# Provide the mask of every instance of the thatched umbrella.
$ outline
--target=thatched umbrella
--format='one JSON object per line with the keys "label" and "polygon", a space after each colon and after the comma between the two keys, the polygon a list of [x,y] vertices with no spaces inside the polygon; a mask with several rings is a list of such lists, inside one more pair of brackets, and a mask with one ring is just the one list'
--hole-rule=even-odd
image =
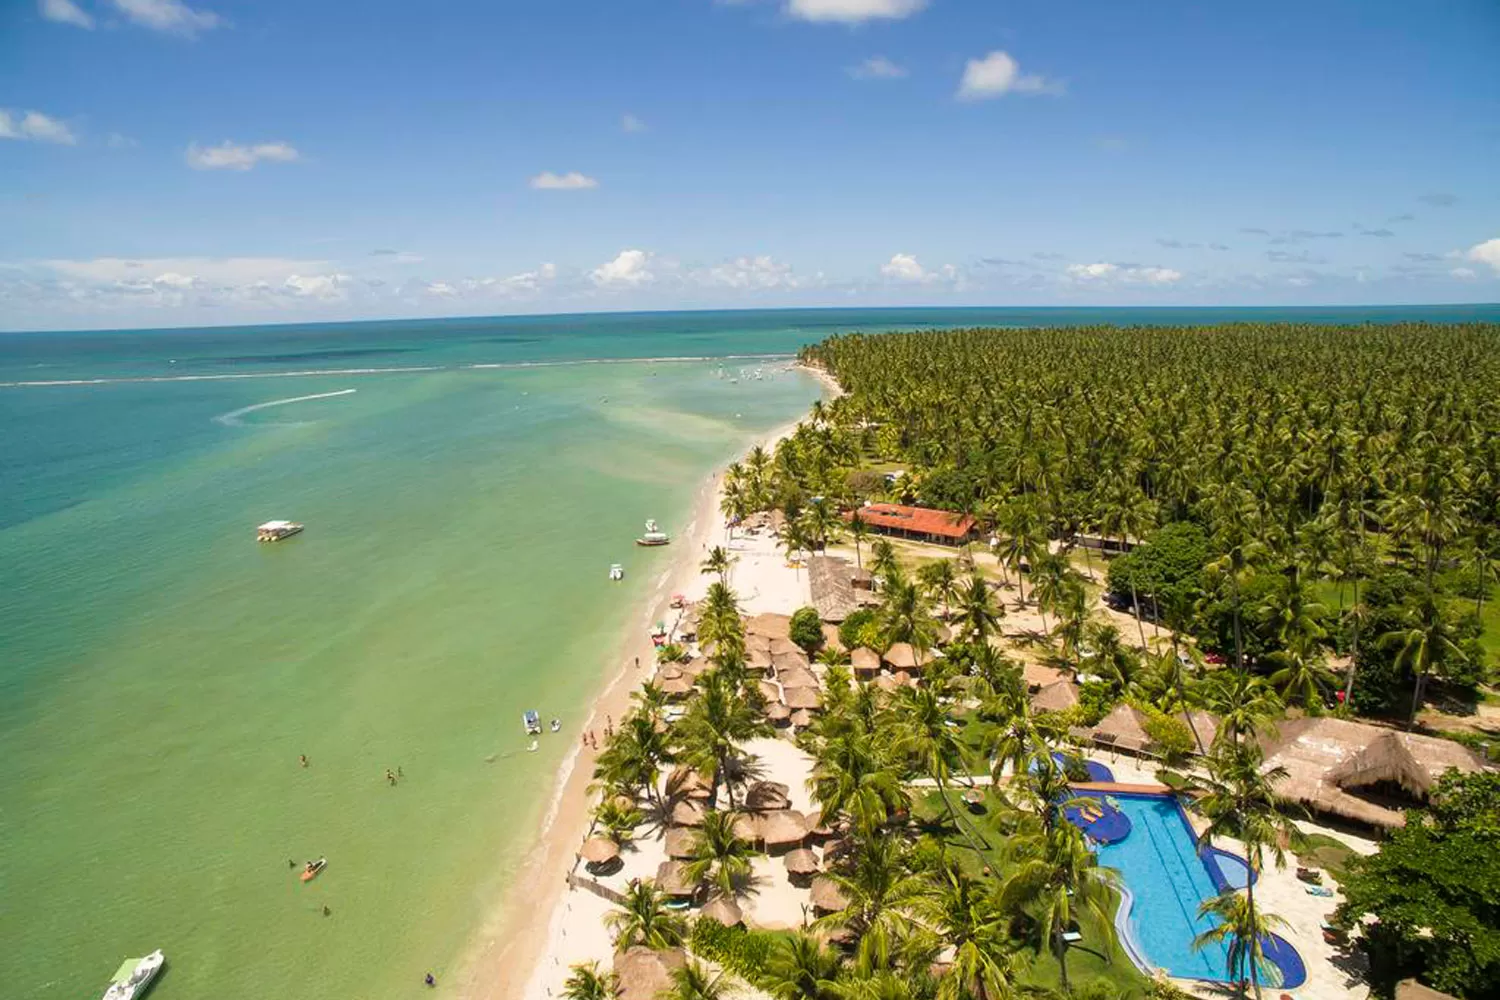
{"label": "thatched umbrella", "polygon": [[796,728],[804,728],[812,724],[813,718],[812,714],[806,709],[799,709],[792,712],[789,720],[792,726]]}
{"label": "thatched umbrella", "polygon": [[784,859],[784,863],[789,875],[796,877],[803,877],[815,875],[822,869],[815,852],[805,847],[795,849],[787,854]]}
{"label": "thatched umbrella", "polygon": [[793,655],[806,656],[805,651],[796,643],[789,638],[773,638],[768,649],[772,656]]}
{"label": "thatched umbrella", "polygon": [[743,918],[740,908],[732,899],[722,896],[717,896],[704,907],[701,912],[701,917],[715,921],[727,927],[737,926],[743,922]]}
{"label": "thatched umbrella", "polygon": [[668,775],[666,786],[667,794],[672,797],[701,799],[706,800],[712,796],[712,790],[709,780],[697,771],[685,766],[678,766]]}
{"label": "thatched umbrella", "polygon": [[832,836],[835,832],[832,824],[826,819],[823,811],[819,810],[808,814],[809,835],[815,838],[824,838]]}
{"label": "thatched umbrella", "polygon": [[826,622],[821,626],[824,647],[831,649],[838,652],[843,652],[844,650],[839,633],[838,626]]}
{"label": "thatched umbrella", "polygon": [[713,666],[712,662],[706,657],[699,656],[694,658],[681,667],[683,674],[688,677],[694,679],[706,672]]}
{"label": "thatched umbrella", "polygon": [[695,854],[699,844],[699,836],[696,831],[685,827],[671,827],[666,832],[664,840],[665,851],[668,859],[682,860],[692,858]]}
{"label": "thatched umbrella", "polygon": [[697,885],[689,880],[686,873],[686,866],[681,860],[669,860],[661,863],[658,868],[655,883],[656,888],[666,895],[676,897],[690,897],[696,893]]}
{"label": "thatched umbrella", "polygon": [[1031,700],[1032,709],[1037,712],[1056,711],[1064,711],[1079,704],[1079,694],[1077,686],[1066,680],[1059,680],[1042,688]]}
{"label": "thatched umbrella", "polygon": [[935,630],[935,641],[940,645],[945,646],[952,642],[955,634],[953,629],[945,623],[937,623]]}
{"label": "thatched umbrella", "polygon": [[757,843],[760,838],[759,828],[755,818],[747,813],[740,812],[734,814],[732,822],[732,832],[735,837],[749,844]]}
{"label": "thatched umbrella", "polygon": [[799,687],[816,688],[818,684],[817,677],[806,667],[796,666],[782,667],[778,666],[776,673],[776,679],[784,687]]}
{"label": "thatched umbrella", "polygon": [[772,641],[771,637],[763,634],[756,633],[746,634],[745,641],[747,652],[759,651],[769,655]]}
{"label": "thatched umbrella", "polygon": [[862,646],[854,649],[850,654],[852,670],[857,674],[870,675],[878,674],[880,667],[880,656],[874,650]]}
{"label": "thatched umbrella", "polygon": [[909,643],[896,643],[885,653],[884,660],[892,667],[899,670],[915,670],[929,663],[933,658],[930,653],[924,651],[920,652]]}
{"label": "thatched umbrella", "polygon": [[578,854],[591,866],[607,864],[618,859],[620,855],[620,847],[614,840],[603,836],[594,836],[584,842]]}
{"label": "thatched umbrella", "polygon": [[657,951],[643,945],[637,945],[614,956],[613,967],[618,986],[617,1000],[654,1000],[673,985],[672,973],[686,965],[685,952],[676,949]]}
{"label": "thatched umbrella", "polygon": [[811,902],[815,910],[825,913],[831,913],[843,911],[848,905],[848,900],[838,886],[826,876],[819,876],[813,880],[811,887]]}
{"label": "thatched umbrella", "polygon": [[660,667],[656,673],[656,680],[658,683],[679,678],[684,675],[684,670],[682,666],[677,664],[668,664]]}
{"label": "thatched umbrella", "polygon": [[792,709],[817,709],[822,707],[821,695],[815,687],[788,687],[784,690],[782,702]]}
{"label": "thatched umbrella", "polygon": [[780,688],[776,684],[769,681],[762,680],[757,683],[757,688],[763,699],[769,702],[779,701],[781,696]]}
{"label": "thatched umbrella", "polygon": [[799,845],[805,840],[808,831],[807,820],[803,814],[795,810],[784,809],[763,813],[757,819],[756,824],[761,841],[769,848]]}
{"label": "thatched umbrella", "polygon": [[790,635],[790,615],[771,613],[762,613],[749,618],[745,624],[745,631],[747,635],[754,634],[764,635],[772,639],[788,639]]}
{"label": "thatched umbrella", "polygon": [[745,807],[752,811],[764,811],[790,808],[789,785],[767,781],[759,781],[750,786],[745,797]]}
{"label": "thatched umbrella", "polygon": [[694,827],[703,826],[705,811],[704,805],[700,801],[688,799],[677,803],[672,810],[671,822],[675,826]]}
{"label": "thatched umbrella", "polygon": [[658,686],[663,693],[669,697],[682,697],[692,692],[694,686],[692,681],[685,676],[679,673],[679,675],[662,681]]}
{"label": "thatched umbrella", "polygon": [[770,671],[773,666],[773,659],[770,653],[764,650],[752,649],[747,652],[746,665],[747,670],[763,673]]}
{"label": "thatched umbrella", "polygon": [[786,722],[792,714],[792,710],[784,704],[778,701],[768,703],[765,712],[766,717],[774,723]]}

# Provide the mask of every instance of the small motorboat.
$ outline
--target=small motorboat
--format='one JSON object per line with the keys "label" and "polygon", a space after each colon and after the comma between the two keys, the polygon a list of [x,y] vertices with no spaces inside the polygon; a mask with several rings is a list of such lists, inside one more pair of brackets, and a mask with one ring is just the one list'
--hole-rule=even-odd
{"label": "small motorboat", "polygon": [[550,723],[550,728],[551,732],[555,733],[559,732],[561,728],[561,724],[559,719],[554,718]]}
{"label": "small motorboat", "polygon": [[523,712],[523,725],[527,734],[536,735],[542,732],[539,714],[534,710],[527,710]]}
{"label": "small motorboat", "polygon": [[660,529],[656,521],[648,519],[645,524],[645,533],[640,537],[636,539],[636,544],[640,546],[661,546],[669,544],[670,536]]}
{"label": "small motorboat", "polygon": [[159,949],[142,958],[126,960],[111,979],[109,986],[103,995],[102,1000],[133,1000],[144,992],[164,965],[164,953]]}
{"label": "small motorboat", "polygon": [[617,563],[611,565],[609,571],[609,579],[613,581],[619,581],[623,579],[624,573],[623,566]]}
{"label": "small motorboat", "polygon": [[311,861],[306,864],[300,876],[301,882],[309,882],[318,876],[326,867],[328,862],[325,856],[314,861]]}

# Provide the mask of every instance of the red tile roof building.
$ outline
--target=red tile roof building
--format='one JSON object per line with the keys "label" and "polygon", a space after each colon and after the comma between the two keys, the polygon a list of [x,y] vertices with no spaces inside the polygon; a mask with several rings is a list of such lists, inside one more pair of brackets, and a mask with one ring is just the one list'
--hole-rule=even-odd
{"label": "red tile roof building", "polygon": [[976,522],[972,516],[942,510],[881,503],[867,505],[845,515],[845,520],[851,520],[856,513],[867,526],[881,532],[949,544],[958,544],[965,540],[973,530]]}

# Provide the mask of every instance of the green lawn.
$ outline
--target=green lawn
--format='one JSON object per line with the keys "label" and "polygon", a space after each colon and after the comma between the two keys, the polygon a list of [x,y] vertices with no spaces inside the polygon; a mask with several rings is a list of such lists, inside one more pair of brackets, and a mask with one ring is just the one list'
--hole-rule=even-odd
{"label": "green lawn", "polygon": [[[977,853],[964,835],[953,828],[938,793],[934,790],[914,797],[913,817],[924,826],[924,832],[940,840],[965,871],[978,878],[1003,878],[1004,867],[1001,850],[1007,835],[996,821],[1008,809],[990,788],[985,788],[984,808],[980,814],[970,812],[959,799],[960,791],[950,792],[959,821],[982,849]],[[1143,997],[1148,980],[1117,947],[1111,961],[1101,943],[1112,938],[1112,927],[1100,927],[1091,918],[1080,921],[1084,941],[1069,950],[1068,967],[1070,980],[1075,989],[1092,981],[1102,979],[1127,998]],[[1060,974],[1056,958],[1046,949],[1033,949],[1031,966],[1023,980],[1027,984],[1055,989],[1059,986]]]}

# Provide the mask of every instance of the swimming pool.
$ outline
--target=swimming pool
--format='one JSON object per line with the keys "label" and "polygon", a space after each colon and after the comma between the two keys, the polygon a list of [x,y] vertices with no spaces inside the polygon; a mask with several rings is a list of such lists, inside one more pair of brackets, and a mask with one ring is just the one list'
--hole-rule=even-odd
{"label": "swimming pool", "polygon": [[[1099,863],[1119,870],[1126,892],[1117,922],[1122,942],[1134,961],[1147,972],[1160,967],[1174,977],[1226,982],[1227,945],[1213,944],[1195,951],[1192,940],[1212,923],[1198,916],[1199,903],[1217,895],[1225,885],[1243,885],[1248,872],[1242,861],[1214,850],[1199,854],[1193,832],[1175,799],[1167,795],[1115,793],[1109,796],[1130,821],[1130,831],[1122,840],[1097,847]],[[1305,966],[1290,944],[1273,935],[1264,950],[1280,972],[1280,982],[1264,984],[1295,989],[1306,980]],[[1220,856],[1234,859],[1227,872],[1219,868]],[[1103,793],[1079,792],[1104,799]]]}

